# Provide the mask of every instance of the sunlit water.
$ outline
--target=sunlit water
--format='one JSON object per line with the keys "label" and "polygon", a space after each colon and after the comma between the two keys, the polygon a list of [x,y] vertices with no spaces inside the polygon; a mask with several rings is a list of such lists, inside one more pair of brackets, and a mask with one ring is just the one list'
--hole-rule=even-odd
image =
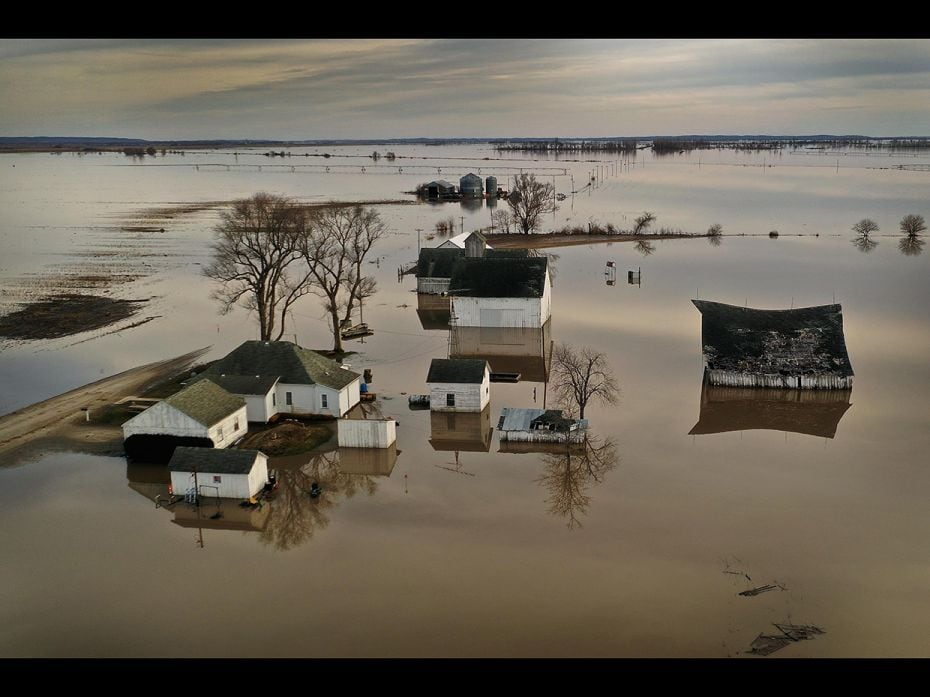
{"label": "sunlit water", "polygon": [[[10,461],[0,475],[1,654],[15,656],[741,656],[759,634],[776,634],[773,622],[817,625],[826,633],[788,646],[772,656],[930,656],[928,497],[930,346],[928,253],[906,257],[898,249],[897,222],[907,213],[929,214],[930,173],[886,168],[924,161],[912,155],[699,152],[659,159],[643,153],[628,162],[599,158],[609,177],[572,197],[599,163],[508,154],[503,161],[489,147],[397,147],[395,163],[365,159],[374,147],[311,148],[334,158],[275,158],[218,151],[152,158],[140,165],[121,155],[15,155],[0,157],[0,273],[6,290],[31,274],[50,274],[122,233],[111,230],[140,210],[170,203],[227,200],[264,190],[313,199],[400,199],[418,183],[477,171],[505,178],[525,167],[569,195],[546,227],[595,221],[624,228],[645,209],[657,213],[657,225],[699,232],[718,221],[729,234],[717,248],[704,239],[658,241],[646,257],[629,244],[569,247],[556,251],[552,338],[605,352],[623,390],[617,407],[588,409],[593,434],[613,444],[606,462],[589,470],[554,455],[501,453],[496,432],[487,451],[442,451],[443,429],[469,428],[408,409],[405,393],[424,392],[429,359],[448,355],[448,332],[421,328],[412,277],[397,281],[397,267],[416,258],[418,227],[424,246],[437,221],[452,216],[465,230],[490,226],[489,208],[454,204],[380,207],[393,233],[377,250],[379,293],[364,306],[365,319],[375,331],[349,360],[355,369],[372,368],[382,411],[399,420],[397,461],[388,477],[341,474],[337,460],[281,467],[283,493],[248,531],[174,523],[195,513],[155,508],[159,471],[128,469],[124,459],[56,452]],[[856,385],[833,438],[762,429],[689,436],[700,417],[702,368],[699,314],[689,301],[694,297],[770,309],[840,302]],[[216,358],[257,333],[244,311],[218,317],[208,280],[200,276],[217,214],[208,210],[167,221],[165,233],[146,233],[133,244],[152,249],[151,235],[164,235],[167,258],[123,256],[125,265],[156,264],[151,275],[110,289],[118,297],[153,297],[143,315],[161,315],[145,325],[78,343],[92,335],[4,346],[0,356],[0,412],[14,409],[133,366],[210,345]],[[318,300],[307,298],[296,308],[286,336],[311,347],[330,343]],[[543,405],[544,383],[492,384],[490,426],[505,406]],[[852,246],[850,226],[865,216],[881,226],[876,249],[866,254]],[[317,502],[300,493],[307,477],[319,477],[326,491]],[[618,284],[605,284],[605,261],[616,261]],[[784,587],[750,598],[738,593],[768,584]],[[626,284],[626,271],[642,269],[641,287]]]}

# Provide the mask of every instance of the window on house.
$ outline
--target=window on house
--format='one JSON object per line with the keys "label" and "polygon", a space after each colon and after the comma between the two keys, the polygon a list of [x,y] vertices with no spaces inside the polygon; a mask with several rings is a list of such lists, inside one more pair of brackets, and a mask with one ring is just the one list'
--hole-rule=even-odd
{"label": "window on house", "polygon": [[447,395],[446,402],[447,406],[455,406],[455,394],[453,393],[447,393]]}
{"label": "window on house", "polygon": [[288,391],[287,391],[285,395],[286,397],[286,405],[291,405],[293,404],[292,399],[292,392]]}
{"label": "window on house", "polygon": [[321,395],[321,405],[323,409],[328,408],[328,397],[326,394],[322,394],[324,395]]}
{"label": "window on house", "polygon": [[275,406],[276,406],[276,393],[272,393],[272,405]]}
{"label": "window on house", "polygon": [[213,478],[213,482],[214,484],[218,484],[222,482],[222,478],[218,475],[214,475]]}
{"label": "window on house", "polygon": [[238,417],[236,417],[234,421],[234,430],[237,431],[239,430],[240,426]]}

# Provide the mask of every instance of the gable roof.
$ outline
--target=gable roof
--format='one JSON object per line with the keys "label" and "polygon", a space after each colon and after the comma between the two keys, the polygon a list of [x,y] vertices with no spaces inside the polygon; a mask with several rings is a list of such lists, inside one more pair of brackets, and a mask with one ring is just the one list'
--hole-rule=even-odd
{"label": "gable roof", "polygon": [[548,272],[548,259],[544,257],[519,257],[501,254],[499,250],[479,258],[463,258],[456,263],[451,278],[449,290],[451,295],[478,297],[504,297],[537,298],[542,297]]}
{"label": "gable roof", "polygon": [[218,375],[211,375],[209,379],[230,393],[240,395],[267,395],[278,381],[280,376],[276,375],[263,376],[259,375],[243,375],[222,374]]}
{"label": "gable roof", "polygon": [[196,469],[197,473],[238,474],[249,474],[258,456],[262,454],[259,450],[220,449],[197,447],[177,446],[168,464],[168,471],[192,472]]}
{"label": "gable roof", "polygon": [[458,383],[479,384],[483,382],[487,363],[485,359],[432,359],[426,383]]}
{"label": "gable roof", "polygon": [[361,377],[358,373],[344,369],[336,362],[316,352],[287,341],[265,341],[251,340],[243,343],[225,357],[214,364],[200,375],[212,379],[217,375],[260,376],[265,377],[280,376],[280,382],[290,384],[319,384],[335,389],[341,389]]}
{"label": "gable roof", "polygon": [[692,300],[702,316],[702,346],[707,369],[763,374],[783,373],[787,375],[810,374],[846,377],[853,375],[846,348],[842,320],[842,310],[839,304],[784,310],[761,310],[708,301]]}
{"label": "gable roof", "polygon": [[[472,232],[463,232],[451,237],[442,243],[443,244],[436,248],[449,248],[453,246],[459,249],[465,249],[465,240],[473,235],[478,235],[483,238],[485,237],[478,232],[474,231]],[[486,250],[490,251],[494,248],[486,243]]]}
{"label": "gable roof", "polygon": [[208,379],[202,379],[162,401],[203,425],[210,427],[246,405],[244,399],[231,394]]}
{"label": "gable roof", "polygon": [[464,257],[464,246],[460,248],[422,248],[418,257],[417,272],[417,278],[451,278],[455,264]]}

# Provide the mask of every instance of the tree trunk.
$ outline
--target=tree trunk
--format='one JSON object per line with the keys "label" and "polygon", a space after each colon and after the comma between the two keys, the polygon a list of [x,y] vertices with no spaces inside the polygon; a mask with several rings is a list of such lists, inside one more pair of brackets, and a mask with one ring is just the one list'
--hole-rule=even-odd
{"label": "tree trunk", "polygon": [[331,317],[333,326],[334,346],[333,350],[341,353],[343,349],[341,331],[341,325],[337,310],[331,310]]}

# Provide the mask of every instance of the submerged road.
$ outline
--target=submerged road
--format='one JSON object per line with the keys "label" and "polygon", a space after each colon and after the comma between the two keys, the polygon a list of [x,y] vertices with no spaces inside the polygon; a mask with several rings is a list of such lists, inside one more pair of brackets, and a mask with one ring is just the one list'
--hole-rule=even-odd
{"label": "submerged road", "polygon": [[175,376],[193,365],[195,361],[208,351],[210,347],[205,347],[180,356],[133,368],[4,415],[0,417],[0,454],[4,454],[42,437],[53,436],[83,419],[83,408],[96,409],[114,403],[124,396],[138,393],[165,379]]}

